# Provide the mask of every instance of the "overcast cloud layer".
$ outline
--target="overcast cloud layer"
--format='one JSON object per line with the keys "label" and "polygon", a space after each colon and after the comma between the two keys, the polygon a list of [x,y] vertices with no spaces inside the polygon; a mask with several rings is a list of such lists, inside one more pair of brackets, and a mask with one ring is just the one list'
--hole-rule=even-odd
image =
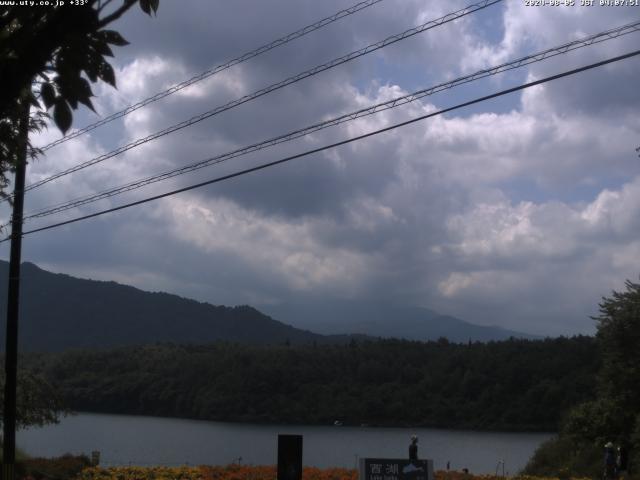
{"label": "overcast cloud layer", "polygon": [[[600,297],[623,287],[625,279],[637,280],[640,269],[640,160],[634,149],[640,145],[640,59],[635,58],[538,87],[233,180],[85,222],[25,237],[22,257],[51,270],[98,279],[110,279],[152,290],[163,290],[218,304],[275,304],[298,296],[365,301],[372,299],[426,307],[470,321],[545,335],[590,333]],[[306,80],[28,193],[27,212],[227,151],[587,35],[638,20],[640,7],[526,7],[521,0],[510,0]],[[103,85],[96,89],[98,111],[105,115],[350,5],[351,1],[163,0],[155,20],[136,11],[115,26],[132,44],[116,52],[118,91]],[[138,111],[117,122],[51,150],[28,169],[29,183],[373,42],[467,5],[459,1],[385,0],[379,4]],[[62,215],[27,224],[27,229],[158,193],[377,129],[511,86],[637,49],[640,32],[456,89],[276,147]],[[53,127],[34,142],[42,145],[60,136]],[[73,125],[80,126],[98,117],[83,111]],[[9,257],[6,242],[1,255]]]}

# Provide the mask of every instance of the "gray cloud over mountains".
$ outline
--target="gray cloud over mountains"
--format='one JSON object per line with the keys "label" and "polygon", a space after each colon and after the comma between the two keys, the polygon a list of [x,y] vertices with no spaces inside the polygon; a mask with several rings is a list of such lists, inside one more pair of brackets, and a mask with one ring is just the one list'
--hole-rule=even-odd
{"label": "gray cloud over mountains", "polygon": [[[124,282],[148,289],[168,291],[214,303],[254,305],[283,302],[298,295],[334,299],[379,300],[425,306],[481,324],[494,324],[538,334],[568,334],[591,331],[599,297],[638,277],[640,252],[640,163],[634,150],[640,143],[639,90],[640,61],[636,58],[539,87],[465,111],[461,110],[240,178],[131,209],[25,238],[24,258],[57,271]],[[487,9],[276,92],[29,193],[27,210],[100,190],[230,150],[570,40],[630,22],[640,9],[607,7],[533,8],[512,0]],[[237,0],[233,2],[163,1],[157,18],[151,20],[139,12],[129,16],[117,27],[132,44],[117,51],[118,91],[101,85],[96,104],[106,114],[347,6],[350,2],[274,1]],[[305,38],[233,68],[130,115],[112,129],[103,128],[51,150],[49,155],[30,166],[31,182],[319,64],[463,6],[464,2],[385,1]],[[632,50],[639,40],[637,33],[530,66],[518,73],[491,79],[353,122],[81,209],[88,212],[185,185],[351,137],[513,85]],[[42,134],[41,144],[58,137],[54,128]]]}

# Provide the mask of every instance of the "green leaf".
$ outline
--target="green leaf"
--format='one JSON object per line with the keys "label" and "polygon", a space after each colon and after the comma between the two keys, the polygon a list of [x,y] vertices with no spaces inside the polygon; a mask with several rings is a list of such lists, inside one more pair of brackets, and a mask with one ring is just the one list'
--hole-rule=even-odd
{"label": "green leaf", "polygon": [[71,126],[72,122],[72,115],[71,110],[65,99],[59,96],[56,100],[54,110],[53,117],[55,122],[58,127],[65,135]]}
{"label": "green leaf", "polygon": [[105,40],[95,38],[92,44],[93,49],[98,55],[113,57],[113,53],[111,49]]}
{"label": "green leaf", "polygon": [[111,30],[104,30],[99,32],[101,36],[104,40],[107,43],[118,46],[124,46],[129,45],[129,42],[124,39],[118,32]]}
{"label": "green leaf", "polygon": [[140,6],[141,8],[146,14],[151,15],[151,0],[140,0]]}
{"label": "green leaf", "polygon": [[50,83],[44,83],[41,88],[41,95],[44,105],[47,110],[52,107],[55,101],[55,91],[53,87]]}
{"label": "green leaf", "polygon": [[65,96],[63,97],[71,107],[74,110],[78,108],[78,99],[75,97],[77,96]]}
{"label": "green leaf", "polygon": [[78,101],[85,105],[85,106],[91,110],[95,113],[97,113],[90,99],[88,98],[78,98]]}
{"label": "green leaf", "polygon": [[103,61],[100,65],[98,73],[99,78],[100,78],[107,83],[111,85],[115,88],[116,84],[115,74],[113,69],[110,64],[103,60]]}
{"label": "green leaf", "polygon": [[90,84],[85,78],[79,77],[76,81],[76,87],[78,94],[78,98],[88,98],[93,96]]}
{"label": "green leaf", "polygon": [[159,7],[159,0],[140,0],[140,6],[141,8],[147,15],[156,14]]}
{"label": "green leaf", "polygon": [[93,95],[90,84],[87,80],[83,78],[79,78],[77,82],[77,98],[79,102],[80,102],[95,112],[95,110],[90,99]]}
{"label": "green leaf", "polygon": [[88,60],[85,65],[84,70],[89,79],[93,82],[97,82],[101,63],[105,60],[99,55],[92,55]]}
{"label": "green leaf", "polygon": [[57,58],[55,67],[60,76],[70,76],[78,73],[84,66],[86,62],[86,52],[87,46],[84,45],[80,46],[76,46],[73,48],[66,48],[62,49]]}
{"label": "green leaf", "polygon": [[78,102],[82,103],[95,112],[92,103],[90,99],[93,95],[89,81],[81,76],[79,72],[75,75],[57,76],[55,79],[60,97],[64,98],[74,111],[78,106]]}
{"label": "green leaf", "polygon": [[77,77],[70,71],[68,72],[63,72],[54,79],[56,83],[60,97],[67,101],[73,109],[77,109],[77,82],[79,77]]}

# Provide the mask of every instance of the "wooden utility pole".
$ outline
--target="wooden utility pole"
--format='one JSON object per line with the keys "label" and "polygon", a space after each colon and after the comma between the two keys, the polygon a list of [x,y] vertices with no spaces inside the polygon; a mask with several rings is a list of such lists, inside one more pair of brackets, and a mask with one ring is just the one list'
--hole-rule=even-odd
{"label": "wooden utility pole", "polygon": [[29,125],[29,102],[24,98],[19,126],[20,143],[15,171],[13,207],[11,230],[10,255],[7,306],[6,341],[5,354],[5,378],[3,424],[3,445],[2,480],[15,480],[15,474],[16,395],[18,334],[19,298],[21,254],[24,193]]}

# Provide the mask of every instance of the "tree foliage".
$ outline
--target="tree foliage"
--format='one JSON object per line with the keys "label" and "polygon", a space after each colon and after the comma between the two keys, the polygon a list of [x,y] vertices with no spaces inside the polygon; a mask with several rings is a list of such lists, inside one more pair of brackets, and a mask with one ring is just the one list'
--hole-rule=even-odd
{"label": "tree foliage", "polygon": [[[45,114],[50,110],[55,123],[64,134],[72,126],[73,112],[81,104],[93,110],[91,84],[101,80],[115,87],[116,83],[115,73],[107,58],[113,56],[112,47],[126,45],[127,41],[117,32],[106,28],[137,3],[149,15],[157,11],[159,0],[88,0],[82,5],[69,5],[57,7],[23,6],[17,5],[0,7],[0,194],[8,184],[7,173],[16,163],[20,143],[17,127],[20,114],[27,105],[36,110],[32,118],[32,130],[42,127]],[[32,156],[38,153],[32,149]]]}
{"label": "tree foliage", "polygon": [[613,292],[611,297],[604,298],[600,306],[600,315],[595,319],[598,323],[597,337],[602,357],[602,367],[599,373],[599,382],[600,396],[614,401],[621,414],[631,413],[638,410],[640,403],[640,285],[627,280],[625,292]]}
{"label": "tree foliage", "polygon": [[[65,410],[61,397],[51,383],[47,382],[39,372],[29,369],[19,369],[17,376],[16,409],[16,428],[22,428],[35,425],[39,426],[58,422],[59,417]],[[4,391],[4,375],[0,375],[0,420],[2,417],[3,409],[2,395]]]}
{"label": "tree foliage", "polygon": [[601,365],[597,377],[597,397],[574,407],[565,419],[560,437],[545,447],[562,449],[564,445],[571,445],[571,450],[556,463],[550,462],[544,467],[541,454],[528,466],[528,474],[543,474],[548,468],[565,469],[576,475],[600,475],[601,461],[593,462],[593,456],[597,453],[600,460],[603,446],[608,440],[629,449],[633,468],[638,469],[640,465],[640,284],[627,281],[623,292],[614,291],[610,297],[603,298],[600,304],[600,314],[593,319],[597,322],[597,342]]}
{"label": "tree foliage", "polygon": [[[43,128],[49,111],[53,112],[53,120],[64,134],[72,125],[73,111],[81,104],[93,110],[91,84],[101,80],[115,87],[116,83],[114,71],[106,58],[114,56],[110,46],[122,46],[128,44],[117,31],[105,29],[137,3],[148,15],[157,12],[159,0],[88,0],[82,5],[69,5],[56,8],[26,5],[0,6],[0,196],[7,197],[4,191],[9,182],[7,173],[15,168],[24,144],[21,132],[22,119],[29,117],[28,130],[32,132]],[[40,425],[57,421],[61,407],[60,398],[53,387],[40,376],[28,371],[19,371],[17,386],[17,426]],[[27,139],[27,146],[31,159],[38,154]],[[4,377],[0,383],[4,392]]]}
{"label": "tree foliage", "polygon": [[207,346],[183,346],[163,344],[143,347],[130,347],[107,351],[75,351],[31,357],[27,361],[42,368],[47,380],[56,384],[70,408],[82,411],[154,415],[232,421],[332,424],[337,419],[347,424],[400,425],[513,430],[555,430],[561,417],[570,407],[593,397],[596,368],[593,337],[577,337],[538,341],[516,340],[501,342],[463,344],[390,340],[327,346],[254,346],[219,343]]}
{"label": "tree foliage", "polygon": [[631,441],[634,427],[640,418],[640,284],[627,281],[623,292],[612,292],[611,297],[604,298],[600,304],[600,315],[594,318],[597,323],[597,339],[601,361],[601,367],[598,373],[598,395],[596,399],[575,409],[568,418],[564,430],[567,435],[572,435],[585,441],[602,443],[611,440],[627,443]]}

